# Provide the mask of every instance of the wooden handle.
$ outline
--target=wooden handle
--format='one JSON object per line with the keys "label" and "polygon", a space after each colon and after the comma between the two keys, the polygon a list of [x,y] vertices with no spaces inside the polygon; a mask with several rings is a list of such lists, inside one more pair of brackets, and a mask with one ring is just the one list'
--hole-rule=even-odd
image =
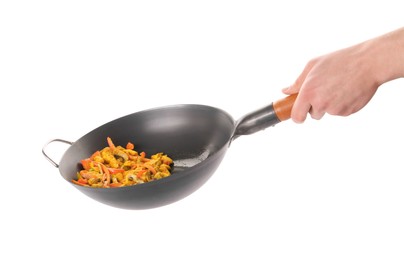
{"label": "wooden handle", "polygon": [[284,121],[290,119],[291,117],[291,111],[292,109],[297,96],[297,94],[294,94],[274,102],[273,103],[274,110],[277,116],[280,121]]}

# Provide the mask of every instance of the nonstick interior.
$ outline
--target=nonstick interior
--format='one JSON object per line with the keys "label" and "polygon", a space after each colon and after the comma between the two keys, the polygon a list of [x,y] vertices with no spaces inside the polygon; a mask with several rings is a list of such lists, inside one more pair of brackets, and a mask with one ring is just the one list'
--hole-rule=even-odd
{"label": "nonstick interior", "polygon": [[142,111],[128,115],[105,124],[90,132],[75,142],[65,153],[61,159],[59,169],[62,176],[69,182],[76,177],[76,172],[81,169],[80,160],[88,157],[94,152],[107,146],[106,137],[111,137],[115,145],[125,145],[129,141],[135,145],[135,150],[145,152],[149,155],[159,152],[165,152],[175,161],[172,176],[156,181],[129,187],[107,189],[103,188],[92,188],[73,185],[87,195],[101,202],[114,206],[125,208],[147,208],[165,205],[171,203],[188,195],[204,184],[218,166],[226,151],[234,130],[234,121],[230,115],[220,109],[201,105],[178,105]]}

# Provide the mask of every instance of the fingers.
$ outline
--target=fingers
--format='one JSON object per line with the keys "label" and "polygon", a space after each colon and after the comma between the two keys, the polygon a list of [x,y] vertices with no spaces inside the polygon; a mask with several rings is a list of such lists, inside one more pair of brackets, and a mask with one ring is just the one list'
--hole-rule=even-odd
{"label": "fingers", "polygon": [[311,70],[315,63],[314,64],[314,60],[312,61],[311,61],[307,64],[302,72],[298,77],[294,83],[290,86],[281,90],[285,94],[289,95],[294,94],[299,92],[302,86],[305,81],[307,76]]}
{"label": "fingers", "polygon": [[321,119],[325,113],[319,110],[313,109],[312,104],[311,106],[310,100],[305,92],[305,91],[300,92],[302,88],[306,84],[307,77],[313,68],[316,63],[316,59],[312,59],[314,60],[309,61],[302,72],[296,80],[292,85],[286,88],[282,89],[282,93],[289,95],[299,93],[296,99],[293,107],[291,112],[291,116],[292,120],[296,123],[302,123],[306,120],[307,114],[311,113],[310,114],[313,119]]}
{"label": "fingers", "polygon": [[316,120],[318,120],[322,119],[322,118],[325,114],[325,112],[323,112],[317,109],[317,110],[312,107],[309,110],[309,112],[312,118]]}
{"label": "fingers", "polygon": [[291,119],[296,123],[303,123],[306,119],[307,115],[309,112],[311,108],[311,107],[310,103],[306,102],[302,96],[303,95],[298,94],[298,95],[293,106],[291,113]]}
{"label": "fingers", "polygon": [[298,96],[295,102],[292,110],[291,115],[292,120],[296,123],[302,123],[306,120],[307,116],[307,114],[310,114],[311,118],[317,120],[319,120],[323,118],[326,112],[324,110],[320,109],[316,109],[316,107],[314,107],[308,102],[307,102]]}

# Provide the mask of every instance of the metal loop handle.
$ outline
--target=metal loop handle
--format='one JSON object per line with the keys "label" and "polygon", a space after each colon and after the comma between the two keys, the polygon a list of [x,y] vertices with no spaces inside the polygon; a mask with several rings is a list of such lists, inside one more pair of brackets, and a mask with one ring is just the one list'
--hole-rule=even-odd
{"label": "metal loop handle", "polygon": [[43,155],[47,158],[50,163],[57,168],[59,167],[59,164],[58,164],[48,156],[45,152],[45,148],[51,143],[56,142],[60,142],[65,143],[71,145],[74,143],[72,142],[61,139],[53,139],[49,141],[43,146],[42,151]]}

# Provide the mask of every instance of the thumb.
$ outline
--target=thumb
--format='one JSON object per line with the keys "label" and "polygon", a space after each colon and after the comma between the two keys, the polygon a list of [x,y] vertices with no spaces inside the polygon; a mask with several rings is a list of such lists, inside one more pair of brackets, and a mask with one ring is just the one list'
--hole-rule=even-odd
{"label": "thumb", "polygon": [[299,92],[302,86],[305,81],[307,76],[311,70],[314,65],[314,63],[313,62],[309,62],[305,67],[294,83],[288,87],[283,89],[282,90],[283,93],[289,95],[294,94]]}
{"label": "thumb", "polygon": [[293,86],[295,85],[292,85],[288,87],[282,89],[282,92],[287,95],[289,95],[299,92],[294,90],[297,88]]}
{"label": "thumb", "polygon": [[301,85],[298,81],[298,79],[296,82],[288,87],[282,89],[282,92],[287,95],[289,95],[294,94],[299,92]]}

